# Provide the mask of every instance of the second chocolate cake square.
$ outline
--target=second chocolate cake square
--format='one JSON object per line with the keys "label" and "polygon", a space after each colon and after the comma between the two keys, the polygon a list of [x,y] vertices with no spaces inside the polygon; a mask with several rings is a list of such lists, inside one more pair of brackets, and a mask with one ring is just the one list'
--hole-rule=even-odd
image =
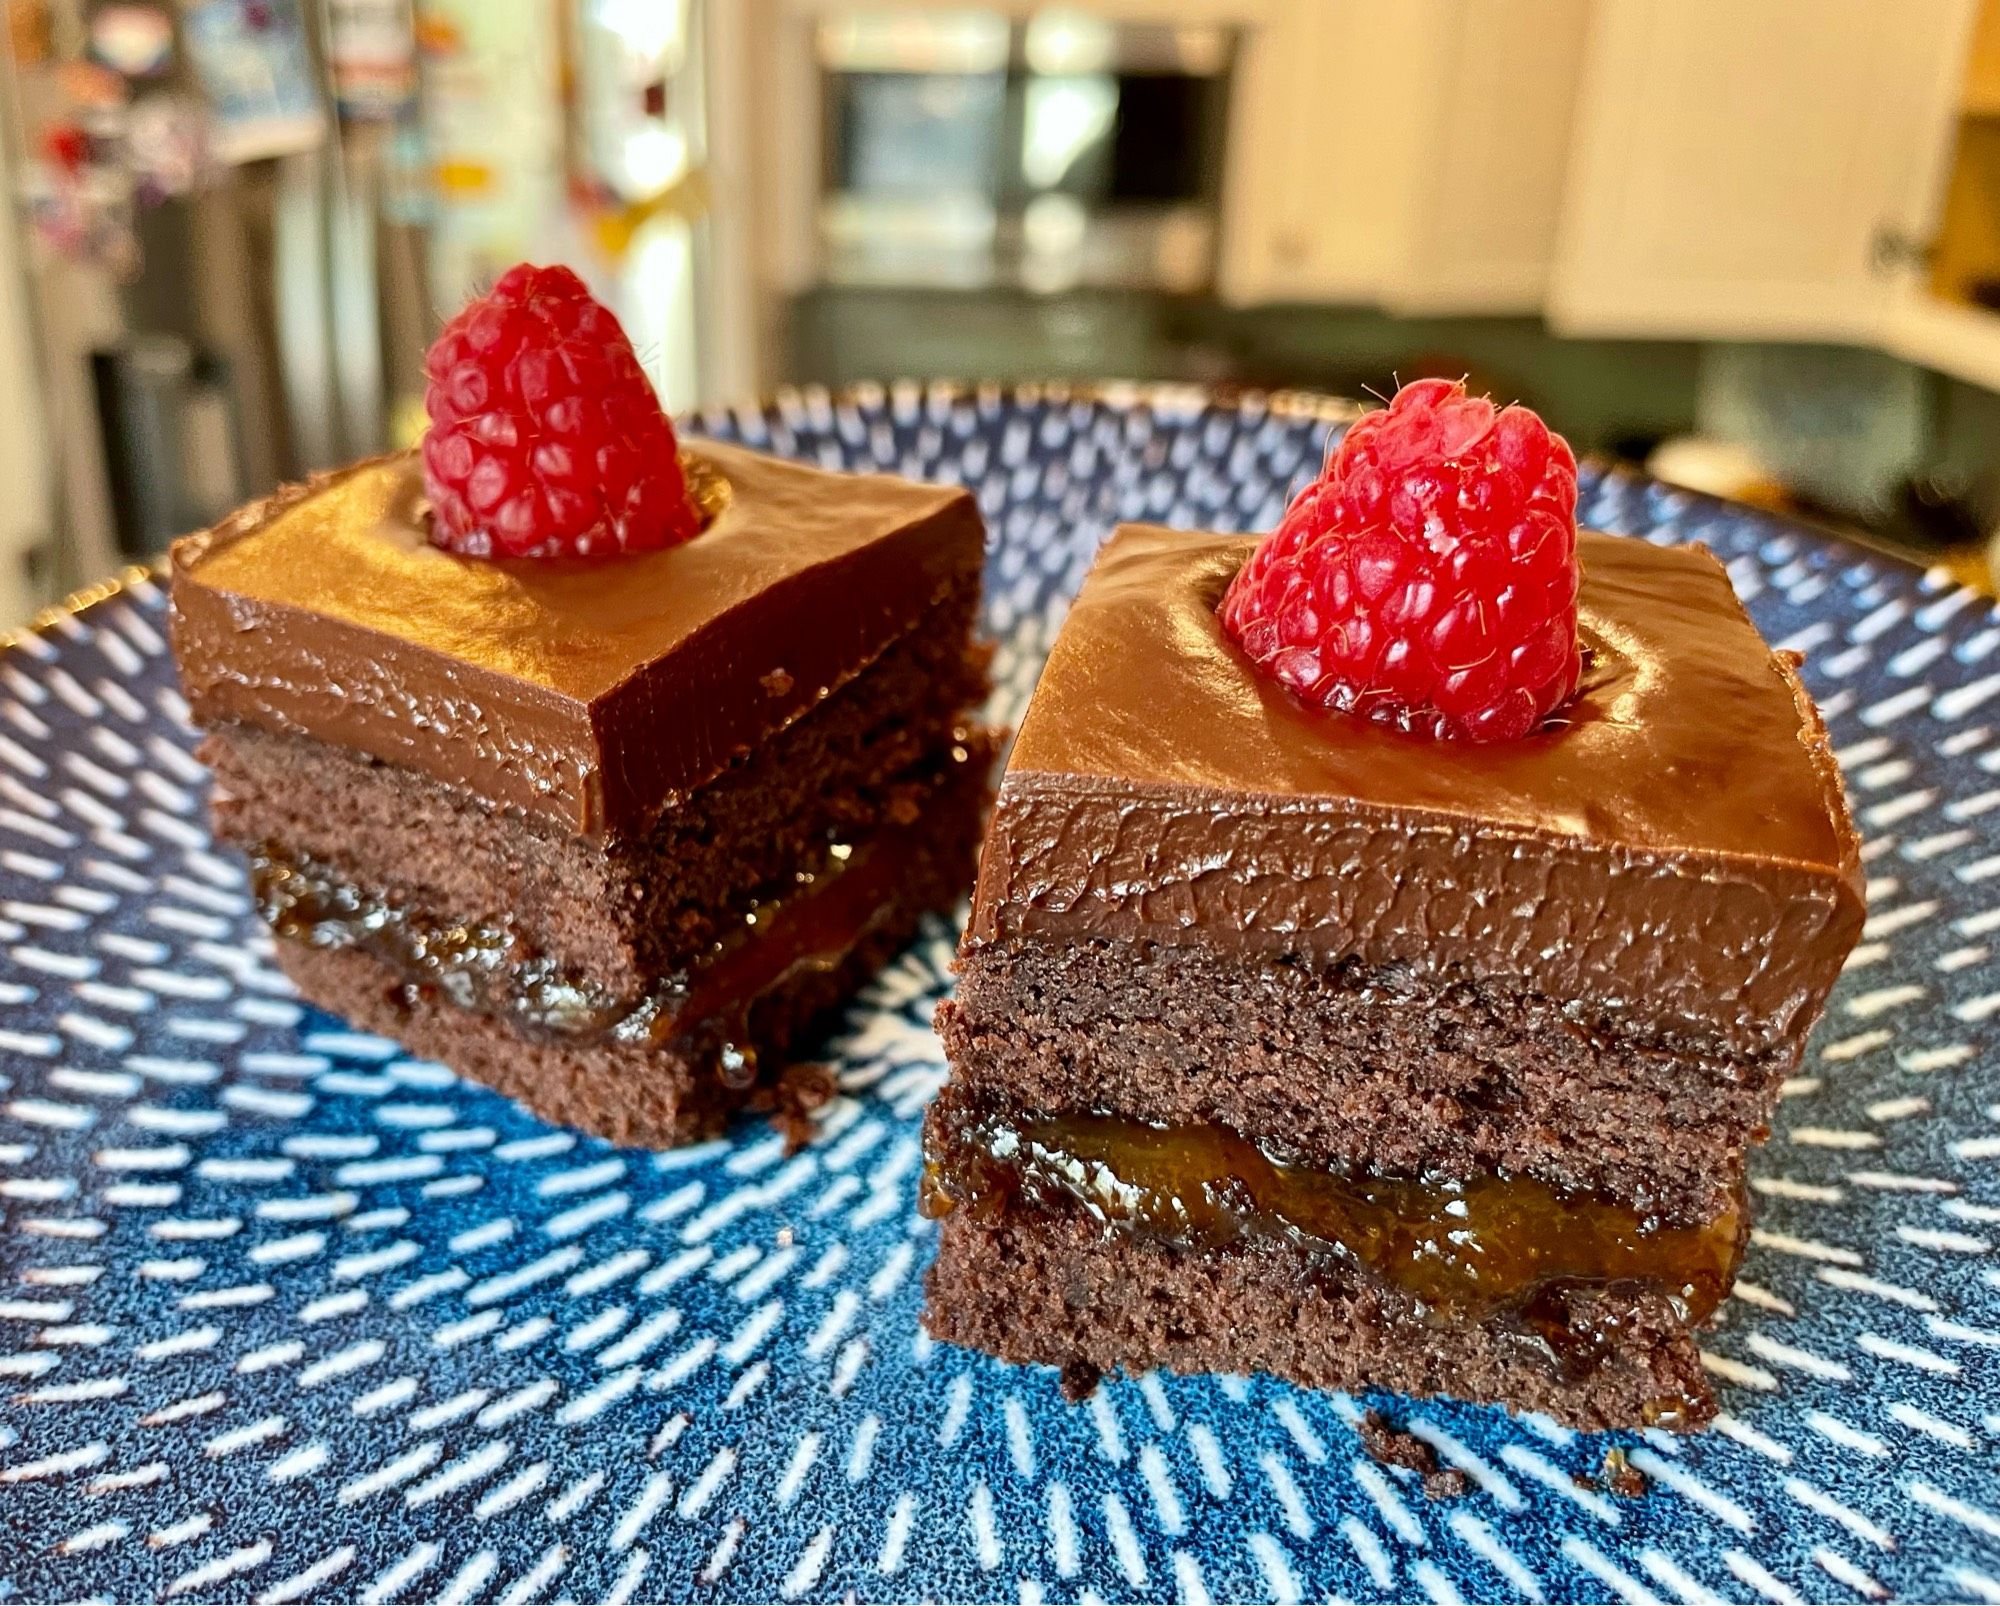
{"label": "second chocolate cake square", "polygon": [[1702,1422],[1714,1409],[1691,1334],[1728,1291],[1745,1234],[1744,1167],[1863,919],[1858,851],[1822,727],[1789,661],[1768,651],[1710,555],[1588,533],[1580,537],[1582,685],[1549,726],[1516,742],[1434,741],[1303,706],[1227,639],[1216,609],[1256,541],[1127,526],[1105,548],[1061,632],[1007,768],[982,861],[956,998],[939,1011],[951,1078],[927,1125],[930,1209],[944,1218],[927,1319],[936,1336],[1086,1376],[1115,1369],[1264,1370],[1312,1385],[1448,1394],[1541,1410],[1581,1426]]}

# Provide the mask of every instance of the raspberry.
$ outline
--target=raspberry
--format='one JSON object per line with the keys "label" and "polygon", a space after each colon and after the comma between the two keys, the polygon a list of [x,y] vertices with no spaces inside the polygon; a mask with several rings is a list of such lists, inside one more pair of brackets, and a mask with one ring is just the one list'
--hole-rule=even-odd
{"label": "raspberry", "polygon": [[670,547],[694,537],[701,527],[678,455],[676,436],[619,322],[568,268],[520,264],[505,273],[490,293],[471,302],[442,332],[426,357],[430,426],[421,448],[434,544],[474,557],[598,557]]}
{"label": "raspberry", "polygon": [[1576,464],[1569,447],[1530,410],[1466,396],[1463,384],[1426,379],[1402,387],[1387,408],[1362,416],[1233,580],[1218,611],[1225,632],[1265,671],[1312,705],[1352,713],[1427,735],[1489,741],[1523,738],[1574,693],[1581,667],[1577,633]]}

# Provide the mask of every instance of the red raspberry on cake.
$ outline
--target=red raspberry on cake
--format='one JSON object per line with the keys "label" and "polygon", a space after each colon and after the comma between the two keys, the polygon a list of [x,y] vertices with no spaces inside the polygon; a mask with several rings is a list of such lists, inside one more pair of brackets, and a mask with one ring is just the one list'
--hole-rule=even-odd
{"label": "red raspberry on cake", "polygon": [[445,328],[426,356],[428,429],[422,449],[425,488],[432,507],[431,538],[440,547],[474,557],[602,557],[671,547],[700,533],[700,515],[691,501],[674,431],[619,322],[568,268],[521,264],[506,272],[488,295],[475,299]]}
{"label": "red raspberry on cake", "polygon": [[1574,694],[1581,667],[1577,628],[1576,463],[1568,445],[1527,408],[1468,396],[1462,383],[1427,378],[1402,387],[1387,408],[1361,417],[1232,582],[1218,611],[1225,631],[1264,670],[1309,703],[1435,736],[1497,742],[1525,737]]}

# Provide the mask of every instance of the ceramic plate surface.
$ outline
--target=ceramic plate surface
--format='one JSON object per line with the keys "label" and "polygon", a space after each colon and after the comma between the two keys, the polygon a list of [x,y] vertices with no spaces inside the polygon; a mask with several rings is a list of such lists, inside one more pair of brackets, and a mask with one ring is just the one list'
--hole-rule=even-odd
{"label": "ceramic plate surface", "polygon": [[[1142,1378],[1065,1406],[1053,1378],[929,1344],[916,1321],[934,1232],[915,1215],[920,1113],[943,1073],[930,1025],[954,935],[940,922],[871,988],[828,1048],[843,1086],[815,1143],[791,1157],[761,1121],[705,1147],[657,1156],[578,1137],[294,1001],[249,910],[241,864],[213,850],[163,634],[164,595],[145,580],[43,626],[0,659],[0,1596],[240,1599],[1492,1599],[2000,1599],[2000,622],[1972,595],[1794,527],[1627,477],[1590,477],[1583,512],[1598,527],[1715,548],[1769,639],[1806,652],[1867,839],[1872,920],[1753,1169],[1759,1224],[1735,1296],[1703,1343],[1725,1413],[1709,1435],[1588,1437],[1450,1402],[1386,1406],[1471,1482],[1444,1504],[1360,1452],[1356,1402],[1254,1380]],[[998,392],[911,387],[704,417],[691,427],[834,467],[886,469],[975,487],[994,535],[986,621],[1000,646],[998,714],[1013,721],[1094,549],[1117,519],[1263,529],[1319,461],[1335,406],[1142,389]],[[1595,1484],[1608,1443],[1624,1444],[1652,1492],[1624,1499]]]}

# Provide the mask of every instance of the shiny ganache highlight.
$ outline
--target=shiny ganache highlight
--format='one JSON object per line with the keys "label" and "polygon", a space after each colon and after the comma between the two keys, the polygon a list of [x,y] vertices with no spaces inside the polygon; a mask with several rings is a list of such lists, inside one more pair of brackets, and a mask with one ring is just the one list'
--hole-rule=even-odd
{"label": "shiny ganache highlight", "polygon": [[592,836],[635,831],[855,677],[918,624],[958,578],[957,553],[984,538],[968,492],[871,475],[841,477],[706,440],[688,448],[691,486],[712,520],[700,538],[675,548],[608,560],[473,560],[439,550],[424,537],[421,470],[409,454],[364,463],[263,501],[174,548],[171,629],[187,698],[198,723],[239,721],[360,751]]}

